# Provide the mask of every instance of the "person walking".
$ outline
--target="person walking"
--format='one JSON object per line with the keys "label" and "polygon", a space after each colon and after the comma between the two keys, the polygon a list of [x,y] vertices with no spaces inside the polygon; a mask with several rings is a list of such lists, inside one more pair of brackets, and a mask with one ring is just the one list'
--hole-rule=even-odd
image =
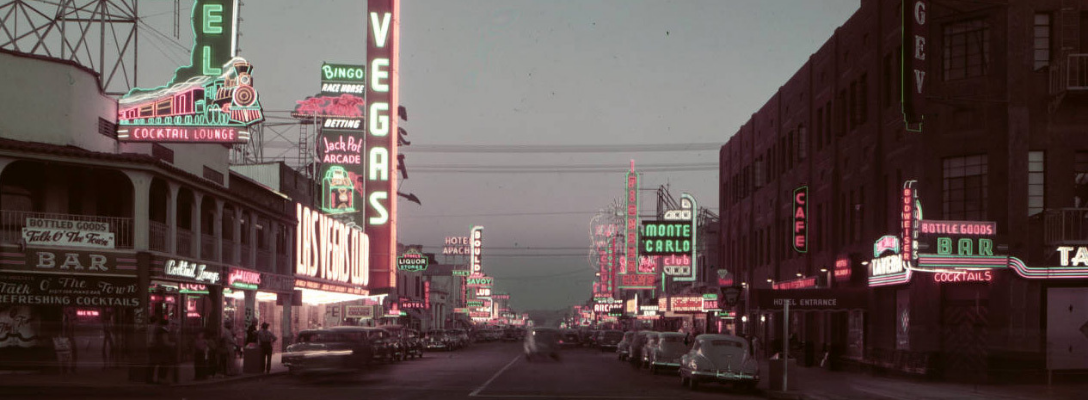
{"label": "person walking", "polygon": [[271,363],[272,365],[273,343],[278,339],[269,329],[269,324],[266,322],[261,324],[261,329],[257,334],[257,340],[260,348],[263,370],[265,374],[270,373]]}
{"label": "person walking", "polygon": [[235,374],[234,366],[236,355],[236,349],[237,345],[235,336],[232,328],[232,324],[228,320],[224,325],[219,341],[219,350],[218,354],[219,370],[224,377]]}
{"label": "person walking", "polygon": [[193,351],[194,379],[198,381],[205,380],[208,375],[208,371],[209,361],[208,357],[209,351],[209,346],[203,331],[197,331],[193,344]]}

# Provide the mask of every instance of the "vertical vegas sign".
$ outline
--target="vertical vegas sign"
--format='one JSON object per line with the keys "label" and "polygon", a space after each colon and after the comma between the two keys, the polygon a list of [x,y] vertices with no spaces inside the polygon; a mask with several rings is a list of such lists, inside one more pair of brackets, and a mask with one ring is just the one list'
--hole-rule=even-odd
{"label": "vertical vegas sign", "polygon": [[907,130],[918,132],[922,131],[923,111],[925,104],[924,86],[926,71],[927,10],[928,0],[902,1],[903,9],[901,13],[903,19],[902,24],[903,28],[902,63],[901,71],[902,75],[902,105],[905,125]]}
{"label": "vertical vegas sign", "polygon": [[365,89],[365,99],[367,119],[364,151],[367,157],[364,190],[364,199],[366,203],[365,230],[372,243],[370,265],[373,271],[386,273],[384,279],[371,283],[375,287],[396,287],[395,259],[396,255],[396,179],[398,104],[399,50],[399,0],[368,0],[366,46],[367,50],[368,84]]}

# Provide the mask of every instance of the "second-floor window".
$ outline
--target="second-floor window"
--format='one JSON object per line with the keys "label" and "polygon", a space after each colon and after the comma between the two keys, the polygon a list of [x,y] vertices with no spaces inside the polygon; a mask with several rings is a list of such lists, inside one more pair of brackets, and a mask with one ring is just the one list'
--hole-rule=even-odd
{"label": "second-floor window", "polygon": [[942,68],[944,80],[955,80],[983,76],[987,73],[988,67],[990,41],[988,24],[982,18],[950,23],[943,27],[943,61]]}
{"label": "second-floor window", "polygon": [[988,159],[986,155],[975,155],[971,156],[947,158],[943,160],[943,211],[945,219],[958,220],[987,220],[988,184],[987,180],[988,170]]}
{"label": "second-floor window", "polygon": [[1075,186],[1074,195],[1074,206],[1078,208],[1088,208],[1088,151],[1077,151],[1075,157],[1075,171],[1074,182]]}
{"label": "second-floor window", "polygon": [[1045,153],[1042,151],[1032,151],[1028,153],[1028,215],[1031,216],[1042,212],[1045,206]]}
{"label": "second-floor window", "polygon": [[1049,66],[1051,53],[1051,18],[1049,13],[1036,13],[1034,16],[1033,37],[1034,63],[1034,69],[1038,70],[1043,68]]}

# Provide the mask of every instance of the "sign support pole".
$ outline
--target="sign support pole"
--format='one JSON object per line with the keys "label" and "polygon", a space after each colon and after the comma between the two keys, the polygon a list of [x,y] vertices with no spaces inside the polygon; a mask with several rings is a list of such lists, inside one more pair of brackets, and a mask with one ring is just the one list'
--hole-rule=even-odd
{"label": "sign support pole", "polygon": [[782,390],[784,392],[788,391],[788,371],[789,349],[789,308],[790,302],[786,300],[783,310],[783,358],[782,356],[783,363]]}

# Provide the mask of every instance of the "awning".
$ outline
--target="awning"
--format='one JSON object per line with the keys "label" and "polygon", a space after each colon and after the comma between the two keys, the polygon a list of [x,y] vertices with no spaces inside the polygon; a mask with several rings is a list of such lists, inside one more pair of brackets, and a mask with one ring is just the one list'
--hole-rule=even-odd
{"label": "awning", "polygon": [[788,301],[791,311],[822,310],[822,311],[837,310],[841,311],[863,309],[867,309],[867,289],[851,288],[839,288],[837,289],[807,289],[785,290],[759,289],[753,290],[756,305],[759,309],[768,310],[781,310]]}

